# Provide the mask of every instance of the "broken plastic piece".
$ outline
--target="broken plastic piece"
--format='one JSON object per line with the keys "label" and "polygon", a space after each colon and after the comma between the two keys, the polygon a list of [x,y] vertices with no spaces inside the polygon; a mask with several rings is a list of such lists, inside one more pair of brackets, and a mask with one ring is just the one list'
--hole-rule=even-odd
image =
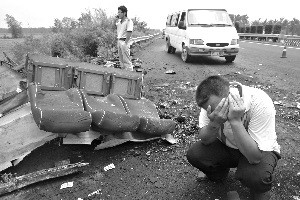
{"label": "broken plastic piece", "polygon": [[66,182],[68,183],[63,183],[60,188],[61,189],[63,189],[73,187],[73,182]]}

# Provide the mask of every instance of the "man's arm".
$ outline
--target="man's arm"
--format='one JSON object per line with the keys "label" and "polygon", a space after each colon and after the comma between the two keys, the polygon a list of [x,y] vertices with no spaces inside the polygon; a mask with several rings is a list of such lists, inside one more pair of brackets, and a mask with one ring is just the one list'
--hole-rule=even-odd
{"label": "man's arm", "polygon": [[238,148],[245,157],[246,157],[250,164],[254,164],[259,163],[262,157],[262,154],[258,147],[257,143],[254,140],[249,134],[246,130],[243,124],[242,119],[245,109],[243,102],[243,100],[237,95],[230,94],[229,97],[229,107],[228,120],[231,126],[236,144]]}
{"label": "man's arm", "polygon": [[209,122],[209,124],[204,127],[200,129],[199,134],[200,139],[203,144],[207,145],[215,141],[217,138],[218,133],[220,128],[220,124],[215,123],[213,122]]}
{"label": "man's arm", "polygon": [[207,145],[215,141],[217,138],[218,133],[221,126],[227,120],[228,106],[228,98],[223,98],[217,106],[213,112],[211,112],[211,106],[209,105],[207,109],[207,116],[210,120],[210,122],[199,131],[199,136],[203,144]]}
{"label": "man's arm", "polygon": [[127,27],[126,38],[125,42],[127,45],[129,41],[133,31],[133,24],[132,20],[128,20]]}
{"label": "man's arm", "polygon": [[132,33],[132,31],[127,31],[126,34],[126,38],[125,42],[127,45],[131,37]]}

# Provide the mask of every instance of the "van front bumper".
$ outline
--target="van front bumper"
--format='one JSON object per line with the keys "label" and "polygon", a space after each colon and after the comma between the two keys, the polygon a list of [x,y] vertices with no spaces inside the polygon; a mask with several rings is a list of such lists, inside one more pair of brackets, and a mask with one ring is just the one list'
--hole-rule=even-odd
{"label": "van front bumper", "polygon": [[239,47],[221,48],[207,48],[195,47],[191,47],[186,50],[188,50],[188,54],[192,56],[219,56],[223,57],[226,56],[230,56],[237,55],[239,51]]}

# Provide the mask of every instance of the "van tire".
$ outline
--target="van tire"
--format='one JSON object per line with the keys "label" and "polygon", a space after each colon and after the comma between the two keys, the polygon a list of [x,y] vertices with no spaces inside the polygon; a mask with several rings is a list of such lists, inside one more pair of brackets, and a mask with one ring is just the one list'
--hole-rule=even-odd
{"label": "van tire", "polygon": [[232,56],[225,56],[226,62],[233,62],[235,60],[236,56],[236,55]]}
{"label": "van tire", "polygon": [[176,50],[176,48],[172,47],[171,53],[174,54],[175,54]]}
{"label": "van tire", "polygon": [[181,57],[184,62],[187,63],[191,61],[191,55],[188,54],[188,50],[187,50],[186,46],[183,45],[182,48]]}
{"label": "van tire", "polygon": [[166,44],[166,49],[167,53],[172,53],[173,52],[173,48],[169,43],[168,41]]}

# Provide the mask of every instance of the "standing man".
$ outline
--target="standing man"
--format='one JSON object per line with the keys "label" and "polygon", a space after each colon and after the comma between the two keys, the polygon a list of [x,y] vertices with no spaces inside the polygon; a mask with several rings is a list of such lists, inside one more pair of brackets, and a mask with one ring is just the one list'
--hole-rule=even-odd
{"label": "standing man", "polygon": [[129,41],[132,34],[133,28],[133,22],[127,16],[127,9],[125,6],[122,6],[118,7],[118,12],[116,24],[117,28],[117,43],[119,58],[121,68],[126,70],[133,71],[133,66],[131,62],[130,55]]}
{"label": "standing man", "polygon": [[196,102],[201,109],[199,117],[199,134],[200,140],[192,145],[187,153],[187,158],[190,164],[204,172],[209,180],[218,181],[222,180],[226,178],[230,168],[237,168],[235,175],[238,180],[244,185],[249,188],[252,199],[257,200],[270,199],[270,190],[274,181],[274,170],[280,157],[280,147],[277,142],[277,136],[275,130],[275,110],[272,99],[263,91],[257,88],[248,87],[236,82],[230,82],[219,76],[211,76],[201,82],[197,88],[196,93]]}

